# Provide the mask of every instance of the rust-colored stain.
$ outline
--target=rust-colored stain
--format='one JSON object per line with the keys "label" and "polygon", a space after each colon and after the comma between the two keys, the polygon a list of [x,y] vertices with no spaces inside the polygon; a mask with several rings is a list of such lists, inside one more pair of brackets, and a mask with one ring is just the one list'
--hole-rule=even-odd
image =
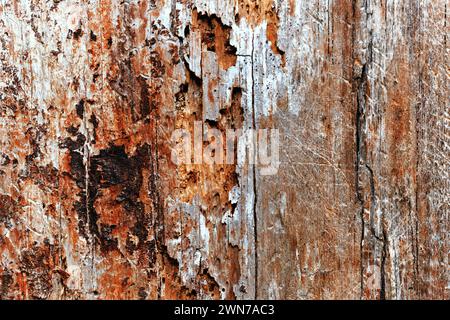
{"label": "rust-colored stain", "polygon": [[230,39],[231,27],[225,26],[218,17],[214,15],[210,16],[199,14],[195,9],[192,14],[192,21],[191,23],[193,32],[199,32],[201,36],[202,44],[208,50],[216,53],[219,65],[222,69],[226,70],[230,67],[236,64],[236,49],[230,43]]}
{"label": "rust-colored stain", "polygon": [[[282,64],[284,67],[285,61],[284,52],[279,48],[278,43],[279,17],[275,5],[275,1],[271,0],[251,1],[253,0],[239,0],[237,7],[237,17],[239,20],[243,18],[253,27],[260,24],[264,21],[267,24],[266,29],[266,36],[268,41],[270,41],[270,46],[273,53],[279,55],[282,60]],[[293,15],[294,13],[296,4],[291,1],[289,14]]]}
{"label": "rust-colored stain", "polygon": [[[141,0],[124,3],[105,0],[94,2],[55,1],[49,5],[37,2],[3,2],[0,8],[0,299],[448,299],[448,202],[448,115],[446,5],[443,1],[419,4],[403,1],[401,10],[384,3],[253,0],[195,1]],[[255,165],[251,164],[247,136],[237,134],[260,129],[279,130],[279,146],[268,153],[279,151],[279,161],[268,175],[259,165],[262,155],[257,152]],[[191,139],[187,145],[194,148],[187,162],[176,165],[172,158],[176,145],[172,135],[181,128]],[[225,140],[227,132],[237,133],[236,139],[218,149],[209,148],[217,131]],[[207,155],[217,159],[233,151],[231,162],[206,164]]]}

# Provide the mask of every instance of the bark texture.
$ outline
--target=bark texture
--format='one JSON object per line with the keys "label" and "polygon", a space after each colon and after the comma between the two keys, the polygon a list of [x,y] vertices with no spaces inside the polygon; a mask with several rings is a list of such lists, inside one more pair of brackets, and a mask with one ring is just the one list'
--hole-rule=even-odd
{"label": "bark texture", "polygon": [[[449,148],[450,144],[448,15],[447,0],[120,0],[0,0],[0,299],[341,299],[449,299]],[[170,134],[181,127],[192,131],[194,120],[203,121],[205,129],[270,128],[280,129],[280,167],[277,175],[264,175],[252,165],[175,165],[171,160]]]}

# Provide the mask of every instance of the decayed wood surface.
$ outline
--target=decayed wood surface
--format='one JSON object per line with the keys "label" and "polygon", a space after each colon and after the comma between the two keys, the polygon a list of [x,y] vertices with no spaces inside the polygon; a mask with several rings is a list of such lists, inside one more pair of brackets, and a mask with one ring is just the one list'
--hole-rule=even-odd
{"label": "decayed wood surface", "polygon": [[[297,299],[449,299],[448,233],[449,193],[449,125],[448,2],[444,0],[256,0],[78,0],[28,1],[0,0],[0,299],[174,299],[244,298]],[[191,128],[195,120],[205,121],[205,126],[219,128],[276,128],[280,130],[280,167],[277,175],[263,175],[249,165],[176,165],[170,161],[172,132],[178,128]]]}

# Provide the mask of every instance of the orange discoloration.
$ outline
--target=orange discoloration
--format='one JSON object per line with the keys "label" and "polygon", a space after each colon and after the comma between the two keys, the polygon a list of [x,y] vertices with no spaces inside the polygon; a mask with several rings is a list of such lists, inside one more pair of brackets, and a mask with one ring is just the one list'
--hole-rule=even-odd
{"label": "orange discoloration", "polygon": [[240,18],[245,18],[251,26],[255,26],[260,24],[264,20],[273,12],[274,8],[274,0],[263,0],[259,1],[247,0],[237,0],[237,10]]}
{"label": "orange discoloration", "polygon": [[201,34],[202,43],[203,47],[202,50],[208,50],[216,53],[219,65],[224,70],[228,70],[230,67],[235,65],[237,60],[236,49],[230,45],[231,27],[225,26],[217,16],[208,16],[199,14],[195,9],[192,15],[192,30]]}
{"label": "orange discoloration", "polygon": [[[360,6],[356,1],[313,2],[262,0],[232,0],[217,5],[203,0],[201,15],[190,1],[142,0],[124,4],[110,0],[68,4],[13,1],[0,6],[0,127],[2,135],[0,153],[0,298],[35,299],[110,299],[283,298],[287,299],[350,298],[447,298],[444,257],[446,226],[442,223],[445,210],[446,119],[445,70],[445,42],[445,9],[438,4],[407,4],[400,10],[381,1]],[[222,130],[249,127],[281,129],[281,168],[276,176],[261,176],[251,168],[228,165],[175,165],[171,160],[171,133],[177,128],[186,128],[193,135],[194,120],[203,120],[205,108],[217,102],[219,115],[203,124],[205,128]],[[372,264],[385,269],[371,289],[367,281],[377,273]],[[255,93],[275,79],[278,92]],[[257,108],[277,105],[268,117],[260,116]],[[292,39],[302,47],[280,43],[279,35]],[[302,104],[297,113],[290,109],[297,102]],[[286,64],[284,47],[291,56]]]}
{"label": "orange discoloration", "polygon": [[107,260],[103,264],[105,271],[99,279],[99,288],[102,289],[103,298],[108,300],[119,299],[126,299],[136,295],[131,292],[138,289],[134,287],[133,276],[134,272],[129,263],[130,262],[125,261],[122,255],[117,251],[112,251]]}
{"label": "orange discoloration", "polygon": [[121,212],[121,206],[116,200],[123,188],[122,186],[118,185],[117,186],[113,186],[107,189],[102,190],[102,195],[95,200],[94,207],[99,215],[100,216],[99,223],[103,223],[109,225],[120,225],[124,222],[123,219],[123,215]]}
{"label": "orange discoloration", "polygon": [[20,293],[18,297],[16,298],[21,299],[28,299],[29,294],[28,293],[28,285],[26,276],[22,273],[18,273],[17,275],[16,273],[16,282],[18,286],[18,292]]}
{"label": "orange discoloration", "polygon": [[389,99],[386,111],[386,130],[390,144],[389,155],[391,159],[391,175],[393,178],[400,179],[407,173],[411,173],[412,165],[411,167],[412,156],[409,150],[406,146],[412,143],[411,128],[412,122],[410,110],[411,108],[410,101],[411,92],[409,91],[410,85],[410,72],[408,68],[408,64],[400,60],[392,62],[391,71],[394,76],[388,95]]}
{"label": "orange discoloration", "polygon": [[289,0],[289,12],[291,16],[294,16],[295,15],[296,5],[296,0]]}
{"label": "orange discoloration", "polygon": [[[270,44],[272,50],[274,54],[279,55],[282,61],[282,66],[285,67],[285,59],[284,52],[279,49],[278,42],[279,18],[275,8],[274,0],[263,0],[259,1],[245,0],[239,0],[237,3],[238,19],[245,18],[247,22],[252,27],[259,25],[264,21],[267,23],[266,37]],[[295,7],[291,0],[290,6],[291,14],[293,14]]]}
{"label": "orange discoloration", "polygon": [[282,65],[284,68],[286,62],[284,52],[282,52],[279,48],[277,44],[278,40],[279,19],[277,14],[273,12],[271,12],[267,14],[267,25],[266,36],[268,41],[270,41],[271,48],[274,54],[278,55],[281,57]]}

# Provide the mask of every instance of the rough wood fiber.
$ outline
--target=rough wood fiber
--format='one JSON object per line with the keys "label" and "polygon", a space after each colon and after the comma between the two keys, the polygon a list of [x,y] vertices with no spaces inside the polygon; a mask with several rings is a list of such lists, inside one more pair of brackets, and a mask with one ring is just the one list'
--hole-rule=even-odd
{"label": "rough wood fiber", "polygon": [[[129,0],[125,1],[103,0],[0,0],[0,299],[192,299],[196,298],[377,299],[449,299],[448,233],[449,193],[449,77],[447,0]],[[177,166],[171,161],[171,133],[182,127],[192,131],[194,120],[203,121],[205,129],[270,128],[280,129],[280,167],[277,175],[263,175],[249,164],[213,166],[197,164]]]}

